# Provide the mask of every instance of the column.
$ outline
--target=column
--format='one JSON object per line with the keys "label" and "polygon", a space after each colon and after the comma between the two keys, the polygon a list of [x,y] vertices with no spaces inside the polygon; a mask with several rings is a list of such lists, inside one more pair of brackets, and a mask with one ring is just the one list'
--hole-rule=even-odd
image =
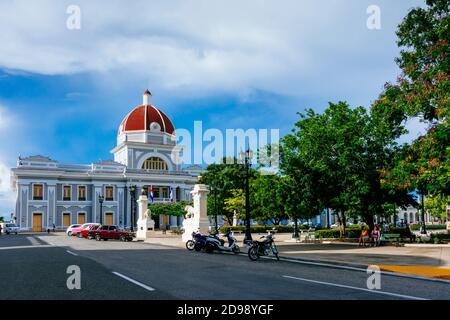
{"label": "column", "polygon": [[94,185],[93,190],[93,195],[92,199],[93,203],[92,202],[93,214],[93,222],[99,223],[100,221],[100,213],[99,196],[103,194],[103,190],[102,186],[98,185]]}
{"label": "column", "polygon": [[52,228],[54,223],[56,227],[56,184],[48,184],[48,200],[47,221],[47,228],[53,229]]}

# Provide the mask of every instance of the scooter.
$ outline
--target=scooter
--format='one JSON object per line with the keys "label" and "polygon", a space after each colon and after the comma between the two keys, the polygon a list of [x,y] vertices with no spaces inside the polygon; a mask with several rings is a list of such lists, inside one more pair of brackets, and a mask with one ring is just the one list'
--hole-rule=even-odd
{"label": "scooter", "polygon": [[191,251],[193,250],[198,251],[200,251],[205,248],[205,245],[208,238],[220,239],[215,234],[211,235],[204,235],[198,232],[193,232],[192,235],[192,240],[188,240],[186,243],[186,248]]}
{"label": "scooter", "polygon": [[216,250],[218,251],[227,252],[232,252],[236,254],[240,252],[240,248],[237,244],[237,240],[232,236],[230,232],[229,232],[224,235],[227,237],[228,242],[228,246],[225,246],[225,242],[224,240],[217,237],[209,237],[206,239],[205,248],[205,252],[210,253],[211,253]]}

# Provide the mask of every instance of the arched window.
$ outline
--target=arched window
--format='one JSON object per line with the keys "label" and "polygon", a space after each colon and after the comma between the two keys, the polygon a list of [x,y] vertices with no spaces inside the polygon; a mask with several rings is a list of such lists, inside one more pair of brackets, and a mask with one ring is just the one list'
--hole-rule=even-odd
{"label": "arched window", "polygon": [[152,157],[145,160],[145,161],[142,168],[148,170],[168,170],[168,167],[165,161],[160,158],[156,157]]}

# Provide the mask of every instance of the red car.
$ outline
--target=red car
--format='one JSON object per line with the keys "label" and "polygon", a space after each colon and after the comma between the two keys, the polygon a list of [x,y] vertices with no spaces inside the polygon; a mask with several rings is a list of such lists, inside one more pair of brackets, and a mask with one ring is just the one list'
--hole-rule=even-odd
{"label": "red car", "polygon": [[127,231],[123,231],[119,230],[117,226],[113,225],[101,225],[95,230],[90,230],[88,233],[88,238],[95,238],[97,241],[104,240],[114,239],[124,241],[132,241],[133,237],[132,233]]}
{"label": "red car", "polygon": [[85,228],[83,229],[77,234],[79,238],[88,238],[88,235],[89,231],[96,230],[100,225],[101,224],[93,223],[91,224],[90,224]]}
{"label": "red car", "polygon": [[80,238],[81,238],[81,232],[82,230],[90,228],[90,226],[95,225],[100,225],[96,223],[86,223],[79,226],[78,227],[72,228],[71,232],[71,236],[76,236]]}

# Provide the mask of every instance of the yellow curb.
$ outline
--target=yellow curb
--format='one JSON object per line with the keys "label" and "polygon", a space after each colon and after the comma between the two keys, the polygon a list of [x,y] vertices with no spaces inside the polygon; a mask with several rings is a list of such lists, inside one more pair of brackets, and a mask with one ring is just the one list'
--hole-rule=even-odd
{"label": "yellow curb", "polygon": [[442,279],[446,279],[450,280],[450,269],[445,268],[441,268],[426,266],[406,266],[384,265],[378,265],[381,271],[397,272],[399,273],[416,275],[425,277],[429,277]]}

